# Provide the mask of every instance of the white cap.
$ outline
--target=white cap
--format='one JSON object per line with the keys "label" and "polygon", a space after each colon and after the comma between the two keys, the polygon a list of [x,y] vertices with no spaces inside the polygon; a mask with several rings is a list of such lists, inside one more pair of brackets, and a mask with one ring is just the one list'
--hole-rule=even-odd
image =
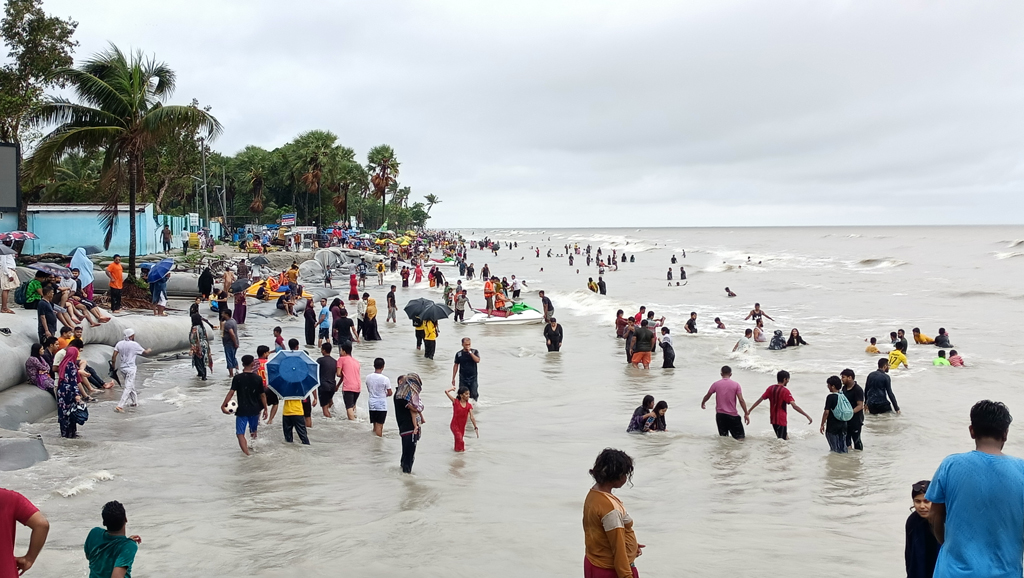
{"label": "white cap", "polygon": [[128,339],[135,335],[135,333],[134,329],[129,328],[124,330],[124,339]]}

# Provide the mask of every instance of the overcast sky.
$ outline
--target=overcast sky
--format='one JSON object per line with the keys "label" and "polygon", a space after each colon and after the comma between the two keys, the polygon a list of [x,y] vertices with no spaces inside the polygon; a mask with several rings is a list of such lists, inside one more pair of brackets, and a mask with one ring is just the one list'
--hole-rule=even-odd
{"label": "overcast sky", "polygon": [[226,127],[215,148],[231,155],[249,143],[271,149],[310,129],[331,129],[362,158],[373,144],[390,143],[402,164],[400,180],[417,197],[433,192],[444,201],[433,210],[432,225],[473,227],[798,225],[1024,223],[1024,3],[1018,1],[810,0],[751,1],[455,0],[429,2],[297,0],[44,0],[46,11],[78,20],[79,60],[111,43],[152,53],[178,71],[177,103],[199,98]]}

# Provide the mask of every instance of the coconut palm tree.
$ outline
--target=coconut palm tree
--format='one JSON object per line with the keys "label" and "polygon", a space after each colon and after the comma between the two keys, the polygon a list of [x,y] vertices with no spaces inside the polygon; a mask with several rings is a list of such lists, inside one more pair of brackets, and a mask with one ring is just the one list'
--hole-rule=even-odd
{"label": "coconut palm tree", "polygon": [[432,194],[424,195],[424,199],[426,202],[426,212],[428,216],[433,206],[442,202],[436,195]]}
{"label": "coconut palm tree", "polygon": [[343,216],[346,227],[349,220],[349,207],[348,200],[350,191],[361,195],[367,186],[368,178],[366,170],[360,165],[354,161],[354,151],[345,147],[345,155],[348,159],[342,163],[337,175],[336,181],[330,188],[335,194],[332,200],[333,205],[337,213]]}
{"label": "coconut palm tree", "polygon": [[263,194],[268,173],[272,160],[269,152],[259,147],[250,145],[238,153],[234,158],[235,174],[238,179],[249,183],[252,200],[249,206],[249,211],[258,216],[264,212],[264,201]]}
{"label": "coconut palm tree", "polygon": [[96,54],[77,68],[63,68],[56,72],[57,78],[72,88],[79,102],[74,102],[62,97],[52,97],[35,114],[36,123],[58,126],[43,137],[27,164],[30,174],[49,178],[62,158],[79,150],[104,150],[100,182],[107,195],[101,215],[101,225],[105,232],[104,245],[108,249],[116,227],[119,203],[126,190],[130,214],[129,278],[134,278],[136,251],[136,206],[139,192],[144,190],[143,160],[146,153],[154,149],[161,137],[183,129],[197,129],[208,141],[222,132],[221,124],[207,111],[187,105],[164,105],[164,101],[174,92],[176,75],[167,65],[137,51],[127,55],[112,44],[106,51]]}
{"label": "coconut palm tree", "polygon": [[368,163],[366,169],[370,176],[370,182],[374,197],[381,200],[382,207],[381,227],[386,222],[386,198],[389,186],[397,182],[400,164],[395,158],[394,150],[389,145],[378,145],[370,150],[368,154]]}

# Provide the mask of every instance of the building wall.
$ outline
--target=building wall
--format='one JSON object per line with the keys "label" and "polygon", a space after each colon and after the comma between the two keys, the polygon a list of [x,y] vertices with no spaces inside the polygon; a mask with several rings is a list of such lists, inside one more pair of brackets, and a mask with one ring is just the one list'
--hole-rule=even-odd
{"label": "building wall", "polygon": [[[93,245],[103,248],[103,232],[99,219],[99,212],[78,210],[60,211],[33,211],[29,208],[28,217],[28,230],[36,234],[40,239],[26,242],[24,252],[28,254],[55,253],[68,254],[78,246]],[[155,227],[153,220],[153,208],[151,204],[145,206],[145,210],[136,214],[136,251],[138,255],[147,255],[155,252],[157,247],[152,231]],[[120,211],[109,248],[103,252],[104,255],[127,254],[129,249],[130,227],[128,211]]]}

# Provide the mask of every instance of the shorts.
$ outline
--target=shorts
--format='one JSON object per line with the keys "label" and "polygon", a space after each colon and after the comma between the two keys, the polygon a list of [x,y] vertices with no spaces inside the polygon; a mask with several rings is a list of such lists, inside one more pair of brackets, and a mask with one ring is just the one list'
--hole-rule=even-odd
{"label": "shorts", "polygon": [[330,340],[330,329],[321,327],[318,332],[318,338],[321,340]]}
{"label": "shorts", "polygon": [[268,387],[265,387],[265,393],[268,406],[274,406],[279,405],[279,399],[276,393]]}
{"label": "shorts", "polygon": [[236,435],[245,435],[247,426],[251,434],[256,434],[259,422],[259,415],[247,416],[236,416],[235,422],[236,428]]}
{"label": "shorts", "polygon": [[638,351],[633,353],[632,358],[632,364],[650,364],[651,360],[651,352],[640,352]]}
{"label": "shorts", "polygon": [[387,415],[387,411],[380,411],[370,410],[369,413],[370,418],[369,420],[371,424],[384,424],[386,420]]}
{"label": "shorts", "polygon": [[787,426],[783,426],[772,424],[772,426],[778,439],[788,440],[788,435]]}
{"label": "shorts", "polygon": [[312,411],[312,406],[310,398],[302,399],[303,416],[309,418],[307,417],[311,417]]}
{"label": "shorts", "polygon": [[357,399],[358,399],[360,392],[356,391],[343,391],[343,401],[346,409],[351,409],[355,408]]}
{"label": "shorts", "polygon": [[739,440],[745,438],[744,428],[740,416],[721,413],[716,413],[716,422],[720,436],[725,436],[730,435],[735,439]]}
{"label": "shorts", "polygon": [[322,386],[318,388],[319,401],[322,408],[328,406],[333,402],[333,398],[336,392],[336,388],[328,386]]}

